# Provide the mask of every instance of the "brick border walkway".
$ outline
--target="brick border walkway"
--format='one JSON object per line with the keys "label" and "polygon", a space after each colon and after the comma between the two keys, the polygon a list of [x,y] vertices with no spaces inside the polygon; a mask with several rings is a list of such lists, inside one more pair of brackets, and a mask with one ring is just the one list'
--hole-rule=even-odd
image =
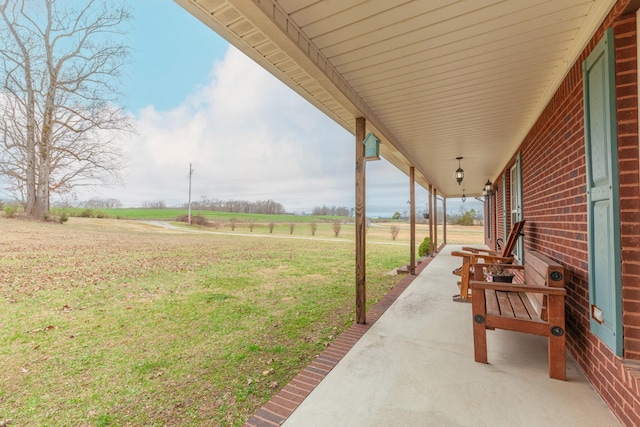
{"label": "brick border walkway", "polygon": [[416,268],[416,274],[407,276],[401,280],[379,301],[367,312],[367,324],[355,324],[345,331],[320,354],[305,368],[251,417],[247,420],[243,427],[276,427],[284,423],[287,419],[302,402],[340,361],[366,332],[396,300],[430,262],[434,258],[426,258]]}

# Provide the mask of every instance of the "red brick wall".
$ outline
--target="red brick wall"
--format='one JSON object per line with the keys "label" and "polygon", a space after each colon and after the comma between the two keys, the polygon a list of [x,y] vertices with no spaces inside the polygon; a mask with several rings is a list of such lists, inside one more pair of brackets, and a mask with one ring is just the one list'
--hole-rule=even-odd
{"label": "red brick wall", "polygon": [[[573,67],[521,145],[525,231],[525,249],[539,251],[562,263],[569,270],[569,281],[567,287],[567,337],[569,351],[594,386],[624,425],[640,426],[640,176],[639,169],[636,22],[635,13],[624,14],[630,0],[619,0]],[[624,335],[624,359],[615,356],[608,347],[590,332],[589,321],[586,188],[582,63],[609,27],[614,27],[616,54],[616,83],[621,220],[623,321]],[[500,194],[495,213],[499,219],[497,226],[502,223],[502,191],[508,191],[509,187],[498,190]],[[502,172],[508,174],[513,161]]]}

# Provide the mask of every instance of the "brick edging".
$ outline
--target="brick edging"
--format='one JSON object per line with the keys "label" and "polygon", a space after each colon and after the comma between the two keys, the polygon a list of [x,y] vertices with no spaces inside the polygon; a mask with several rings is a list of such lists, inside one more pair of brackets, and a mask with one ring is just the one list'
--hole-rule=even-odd
{"label": "brick edging", "polygon": [[342,359],[366,332],[396,300],[430,262],[434,258],[425,258],[416,268],[415,275],[408,275],[401,280],[368,311],[366,324],[355,324],[345,331],[323,351],[306,367],[252,416],[246,422],[243,427],[276,427],[284,423],[300,404]]}

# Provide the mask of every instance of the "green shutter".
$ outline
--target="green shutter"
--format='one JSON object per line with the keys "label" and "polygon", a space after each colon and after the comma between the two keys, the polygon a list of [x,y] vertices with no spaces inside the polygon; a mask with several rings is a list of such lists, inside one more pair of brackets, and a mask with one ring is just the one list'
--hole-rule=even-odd
{"label": "green shutter", "polygon": [[588,238],[590,323],[591,329],[599,338],[619,356],[623,356],[621,289],[621,258],[618,171],[616,110],[615,103],[615,77],[614,38],[612,29],[608,29],[593,51],[583,63],[584,87],[586,174]]}

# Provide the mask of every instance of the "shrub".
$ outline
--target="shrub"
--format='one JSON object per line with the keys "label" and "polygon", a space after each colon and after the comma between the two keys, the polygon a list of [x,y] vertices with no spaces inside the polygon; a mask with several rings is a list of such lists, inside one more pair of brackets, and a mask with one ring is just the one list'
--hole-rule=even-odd
{"label": "shrub", "polygon": [[460,225],[466,226],[470,226],[474,225],[474,222],[473,213],[469,211],[467,211],[458,219],[457,224]]}
{"label": "shrub", "polygon": [[60,223],[64,223],[68,221],[68,214],[66,212],[62,212],[60,215],[59,219]]}
{"label": "shrub", "polygon": [[92,218],[93,216],[93,212],[92,210],[87,208],[78,213],[78,216],[84,218]]}
{"label": "shrub", "polygon": [[103,212],[97,212],[96,214],[96,218],[103,219],[108,218],[108,214],[107,214]]}
{"label": "shrub", "polygon": [[5,216],[8,218],[15,218],[17,211],[17,206],[13,205],[9,205],[4,208]]}
{"label": "shrub", "polygon": [[[200,215],[192,215],[191,217],[191,221],[192,225],[194,224],[203,226],[207,226],[210,224],[209,223],[206,218]],[[188,215],[184,214],[186,215],[180,215],[174,218],[174,221],[179,222],[183,222],[188,223],[189,219]]]}
{"label": "shrub", "polygon": [[420,245],[418,251],[419,258],[430,254],[431,247],[430,246],[430,241],[429,237],[425,237],[423,241]]}
{"label": "shrub", "polygon": [[341,223],[339,220],[335,220],[333,223],[333,229],[335,237],[338,237],[341,230]]}
{"label": "shrub", "polygon": [[397,225],[392,225],[390,228],[390,232],[393,240],[395,241],[399,233],[400,229],[401,228]]}

